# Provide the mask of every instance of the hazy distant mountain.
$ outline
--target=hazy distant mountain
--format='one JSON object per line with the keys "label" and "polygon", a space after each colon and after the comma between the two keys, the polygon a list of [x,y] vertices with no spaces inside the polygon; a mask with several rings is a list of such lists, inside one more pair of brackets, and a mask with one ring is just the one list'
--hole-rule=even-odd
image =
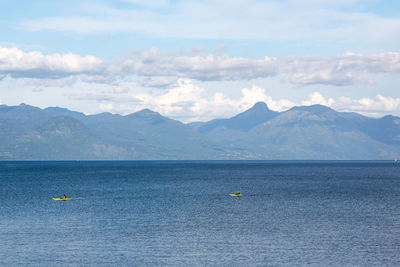
{"label": "hazy distant mountain", "polygon": [[[393,159],[399,157],[400,147],[400,118],[391,116],[377,119],[366,117],[356,113],[346,112],[338,112],[326,106],[318,105],[296,107],[284,112],[271,112],[265,104],[258,103],[247,111],[229,119],[212,121],[200,124],[193,124],[197,129],[216,143],[224,143],[227,148],[235,152],[238,157],[253,159]],[[230,123],[238,120],[242,115],[246,115],[247,124],[241,128],[237,126],[232,127]]]}
{"label": "hazy distant mountain", "polygon": [[373,159],[392,158],[397,157],[399,147],[392,146],[373,137],[368,130],[369,126],[377,120],[368,118],[352,113],[340,113],[326,107],[317,105],[315,106],[294,108],[288,111],[280,113],[277,117],[250,130],[247,135],[248,140],[252,140],[252,142],[246,142],[241,144],[250,150],[255,152],[258,157],[271,157],[285,159],[285,158],[300,159]]}
{"label": "hazy distant mountain", "polygon": [[266,104],[262,102],[257,102],[253,107],[248,110],[233,117],[228,119],[218,119],[203,123],[191,123],[190,125],[195,128],[197,128],[199,132],[204,133],[211,131],[216,128],[222,127],[228,129],[243,131],[246,131],[254,127],[259,124],[267,121],[275,117],[279,113],[269,110]]}
{"label": "hazy distant mountain", "polygon": [[330,108],[319,105],[295,107],[285,112],[270,111],[265,103],[259,102],[250,109],[231,118],[186,124],[173,120],[147,109],[125,116],[107,113],[86,116],[82,113],[56,107],[42,109],[23,104],[16,106],[0,105],[0,159],[59,160],[75,159],[79,160],[88,159],[261,159],[392,159],[399,158],[400,150],[400,117],[388,116],[378,119],[366,117],[356,113],[338,112]]}
{"label": "hazy distant mountain", "polygon": [[22,104],[18,106],[9,107],[4,105],[0,106],[0,159],[133,159],[213,159],[225,157],[223,149],[219,145],[208,141],[193,128],[180,122],[164,117],[157,113],[149,110],[143,110],[126,116],[116,115],[108,113],[86,116],[81,113],[59,108],[50,108],[42,109]]}

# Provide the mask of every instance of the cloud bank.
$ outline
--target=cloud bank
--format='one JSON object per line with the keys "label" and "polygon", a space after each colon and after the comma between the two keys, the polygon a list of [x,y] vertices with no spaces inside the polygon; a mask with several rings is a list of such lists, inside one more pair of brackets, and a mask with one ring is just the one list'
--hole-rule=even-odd
{"label": "cloud bank", "polygon": [[[78,77],[82,82],[117,84],[121,81],[129,79],[136,79],[140,85],[152,87],[165,87],[174,83],[177,79],[184,78],[202,81],[229,81],[248,80],[278,76],[282,81],[302,86],[317,84],[340,86],[372,83],[371,74],[386,73],[398,73],[400,69],[400,53],[391,52],[373,55],[348,54],[333,56],[295,56],[251,58],[237,57],[215,54],[192,54],[164,52],[158,49],[146,50],[138,53],[133,57],[126,57],[114,62],[107,62],[91,55],[83,56],[70,53],[45,55],[39,52],[24,52],[16,48],[8,48],[0,47],[0,77],[43,79],[64,79],[68,77]],[[70,84],[74,79],[65,79]],[[42,84],[52,84],[50,81]]]}
{"label": "cloud bank", "polygon": [[286,79],[292,83],[301,85],[322,84],[337,85],[335,86],[348,85],[362,83],[372,83],[372,79],[368,78],[368,74],[381,73],[391,73],[400,71],[400,53],[386,53],[374,55],[359,55],[351,53],[345,53],[347,54],[335,56],[294,56],[282,58],[280,72],[286,75]]}
{"label": "cloud bank", "polygon": [[319,104],[327,106],[339,111],[348,111],[357,112],[369,116],[376,117],[385,115],[389,112],[396,112],[400,111],[400,98],[387,97],[378,94],[375,98],[366,98],[354,99],[347,97],[327,98],[319,92],[313,92],[304,99],[296,102],[289,99],[274,99],[268,94],[266,89],[258,86],[253,86],[249,88],[243,88],[239,97],[234,98],[228,96],[221,92],[217,92],[210,96],[206,94],[206,90],[187,79],[179,79],[176,85],[165,91],[158,94],[148,93],[130,93],[122,97],[112,94],[91,94],[87,95],[73,96],[74,100],[90,100],[99,102],[99,111],[104,111],[124,114],[128,114],[145,108],[149,108],[162,114],[185,122],[198,121],[206,121],[217,118],[226,118],[248,109],[256,103],[260,101],[267,103],[269,108],[276,111],[285,111],[295,106],[312,105]]}

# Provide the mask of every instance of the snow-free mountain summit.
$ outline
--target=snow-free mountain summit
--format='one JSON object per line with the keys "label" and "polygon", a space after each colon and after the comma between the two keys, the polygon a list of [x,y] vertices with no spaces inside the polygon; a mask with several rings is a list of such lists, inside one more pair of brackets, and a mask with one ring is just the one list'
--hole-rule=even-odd
{"label": "snow-free mountain summit", "polygon": [[211,160],[218,159],[315,159],[319,160],[330,159],[394,159],[400,156],[400,118],[388,115],[382,118],[370,118],[356,113],[338,112],[323,105],[299,106],[283,112],[276,112],[269,109],[266,103],[258,102],[250,109],[231,118],[186,124],[166,117],[147,109],[124,116],[116,114],[106,113],[88,115],[62,108],[49,108],[43,109],[23,104],[16,106],[0,105],[0,160],[103,160],[174,159],[182,160],[207,159]]}

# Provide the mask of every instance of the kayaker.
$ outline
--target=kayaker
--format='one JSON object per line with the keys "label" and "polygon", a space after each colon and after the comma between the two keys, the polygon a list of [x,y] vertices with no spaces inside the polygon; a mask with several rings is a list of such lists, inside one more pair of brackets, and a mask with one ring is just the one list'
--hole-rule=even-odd
{"label": "kayaker", "polygon": [[67,197],[64,193],[63,195],[63,199],[66,199]]}

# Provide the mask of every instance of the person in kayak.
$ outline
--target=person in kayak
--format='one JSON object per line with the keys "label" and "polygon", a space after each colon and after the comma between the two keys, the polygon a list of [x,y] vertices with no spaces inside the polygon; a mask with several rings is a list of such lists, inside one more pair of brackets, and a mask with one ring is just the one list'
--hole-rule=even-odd
{"label": "person in kayak", "polygon": [[64,193],[63,195],[63,199],[66,199],[67,197]]}

